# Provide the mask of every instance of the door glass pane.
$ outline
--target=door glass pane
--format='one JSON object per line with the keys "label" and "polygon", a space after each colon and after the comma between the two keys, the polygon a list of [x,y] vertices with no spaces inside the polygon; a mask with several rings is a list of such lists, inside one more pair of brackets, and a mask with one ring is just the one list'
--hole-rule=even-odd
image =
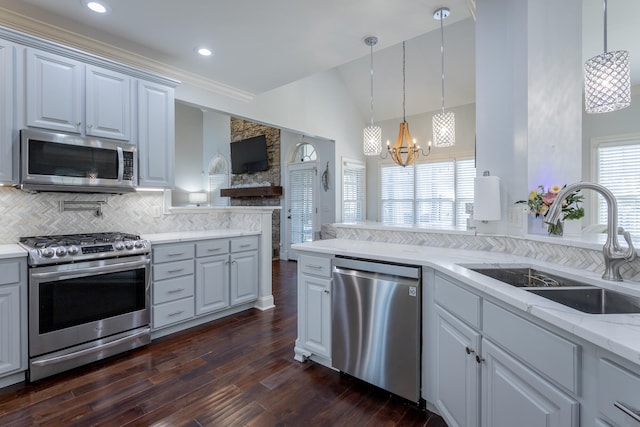
{"label": "door glass pane", "polygon": [[313,235],[313,197],[314,169],[298,169],[289,171],[290,195],[290,235],[292,244],[312,241]]}

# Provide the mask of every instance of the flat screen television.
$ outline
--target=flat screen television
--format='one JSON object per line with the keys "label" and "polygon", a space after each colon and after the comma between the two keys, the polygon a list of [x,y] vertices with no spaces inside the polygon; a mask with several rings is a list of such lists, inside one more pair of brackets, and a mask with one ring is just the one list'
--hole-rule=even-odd
{"label": "flat screen television", "polygon": [[260,171],[264,171],[269,169],[266,138],[264,135],[254,137],[230,143],[232,174],[254,173]]}

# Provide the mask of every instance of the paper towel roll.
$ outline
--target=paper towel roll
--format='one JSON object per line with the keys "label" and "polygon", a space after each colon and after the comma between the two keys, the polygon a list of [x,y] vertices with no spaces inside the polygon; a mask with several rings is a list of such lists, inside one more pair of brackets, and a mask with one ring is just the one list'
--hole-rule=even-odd
{"label": "paper towel roll", "polygon": [[500,188],[500,178],[496,176],[482,176],[474,178],[474,202],[473,219],[484,221],[496,221],[501,219]]}

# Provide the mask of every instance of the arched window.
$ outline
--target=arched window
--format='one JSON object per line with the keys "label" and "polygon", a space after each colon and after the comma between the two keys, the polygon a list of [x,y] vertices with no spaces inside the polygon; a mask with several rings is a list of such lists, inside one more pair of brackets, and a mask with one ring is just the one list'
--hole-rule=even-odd
{"label": "arched window", "polygon": [[313,145],[309,143],[302,141],[295,148],[290,156],[289,163],[296,163],[311,162],[317,160],[317,154],[315,149]]}
{"label": "arched window", "polygon": [[229,187],[229,168],[228,163],[224,157],[220,154],[215,155],[209,163],[208,173],[210,204],[213,206],[227,206],[229,203],[228,197],[220,197],[220,189]]}

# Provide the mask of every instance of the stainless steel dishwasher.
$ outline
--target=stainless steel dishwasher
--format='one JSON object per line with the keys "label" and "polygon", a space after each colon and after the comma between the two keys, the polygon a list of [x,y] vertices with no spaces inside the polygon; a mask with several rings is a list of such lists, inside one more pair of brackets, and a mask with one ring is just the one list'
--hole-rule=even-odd
{"label": "stainless steel dishwasher", "polygon": [[332,317],[332,364],[337,369],[416,403],[420,401],[421,299],[420,268],[416,267],[348,258],[334,258],[333,265]]}

